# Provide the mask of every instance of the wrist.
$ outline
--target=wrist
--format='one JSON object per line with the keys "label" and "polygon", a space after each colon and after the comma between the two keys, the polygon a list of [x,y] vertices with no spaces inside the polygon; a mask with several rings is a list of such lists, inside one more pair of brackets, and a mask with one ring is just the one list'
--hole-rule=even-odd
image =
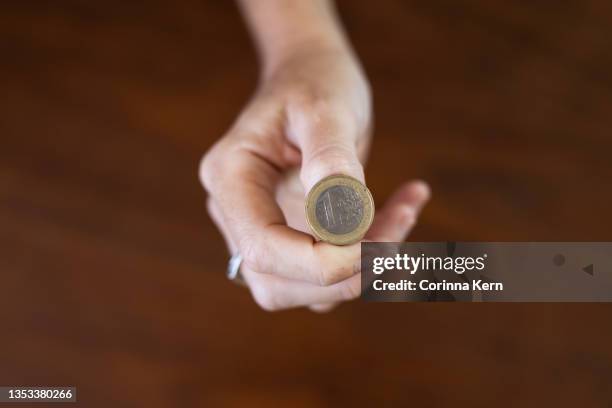
{"label": "wrist", "polygon": [[271,77],[274,73],[279,71],[288,66],[294,66],[301,61],[308,61],[323,55],[328,56],[332,55],[342,57],[349,57],[353,55],[349,45],[339,33],[326,35],[322,33],[317,33],[312,35],[302,35],[291,38],[285,39],[266,50],[262,50],[261,57],[261,74],[264,79]]}
{"label": "wrist", "polygon": [[320,52],[341,51],[350,53],[350,48],[343,32],[331,0],[316,0],[298,1],[276,0],[240,0],[239,3],[258,48],[262,67],[263,76],[301,55],[315,55]]}

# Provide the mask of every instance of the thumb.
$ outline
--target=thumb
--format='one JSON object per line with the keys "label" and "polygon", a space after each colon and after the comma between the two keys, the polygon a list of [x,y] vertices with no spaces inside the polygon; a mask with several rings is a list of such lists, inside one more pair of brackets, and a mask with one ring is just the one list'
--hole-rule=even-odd
{"label": "thumb", "polygon": [[334,109],[318,109],[314,112],[304,113],[297,113],[289,116],[289,123],[291,127],[289,134],[302,153],[302,161],[300,177],[306,193],[321,179],[333,174],[346,174],[364,182],[364,175],[363,166],[359,159],[357,149],[357,140],[359,136],[357,125],[345,114],[334,114]]}

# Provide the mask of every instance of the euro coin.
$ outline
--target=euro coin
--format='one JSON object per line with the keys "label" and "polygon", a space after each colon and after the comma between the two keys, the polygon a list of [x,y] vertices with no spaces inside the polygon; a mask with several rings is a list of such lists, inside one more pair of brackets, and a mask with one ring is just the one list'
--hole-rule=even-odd
{"label": "euro coin", "polygon": [[329,176],[319,181],[309,192],[306,201],[306,217],[311,230],[317,239],[336,245],[348,245],[360,241],[368,230],[372,222],[374,214],[374,203],[370,192],[364,184],[352,177],[340,174]]}

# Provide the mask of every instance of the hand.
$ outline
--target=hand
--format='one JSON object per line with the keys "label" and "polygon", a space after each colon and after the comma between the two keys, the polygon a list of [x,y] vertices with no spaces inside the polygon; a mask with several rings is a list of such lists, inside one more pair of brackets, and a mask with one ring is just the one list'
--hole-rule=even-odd
{"label": "hand", "polygon": [[[267,311],[307,305],[315,311],[329,310],[335,303],[359,297],[360,291],[360,244],[338,247],[322,242],[316,242],[308,232],[304,208],[305,195],[318,180],[331,174],[343,173],[364,181],[363,166],[370,140],[371,108],[369,87],[357,63],[347,50],[321,47],[302,47],[300,52],[292,55],[266,74],[257,93],[230,130],[203,158],[200,170],[201,181],[209,193],[208,208],[212,218],[222,233],[232,253],[239,252],[244,258],[241,271],[256,302]],[[428,187],[422,181],[402,185],[377,214],[365,239],[379,241],[402,241],[414,224],[420,210],[429,197]]]}

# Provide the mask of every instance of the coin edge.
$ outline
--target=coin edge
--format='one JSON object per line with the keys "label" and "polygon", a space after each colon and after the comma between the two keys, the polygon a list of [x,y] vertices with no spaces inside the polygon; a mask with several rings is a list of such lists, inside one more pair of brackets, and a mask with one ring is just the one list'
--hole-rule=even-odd
{"label": "coin edge", "polygon": [[[375,210],[375,204],[371,193],[367,187],[360,181],[354,177],[343,174],[332,174],[320,180],[312,187],[307,195],[305,206],[306,217],[310,230],[317,239],[332,244],[341,246],[350,245],[359,241],[365,236],[373,221]],[[348,186],[358,193],[364,204],[364,215],[358,226],[351,232],[344,234],[335,234],[328,232],[321,226],[316,217],[315,210],[316,205],[314,198],[320,194],[326,188],[331,187],[332,183],[336,178],[346,183],[335,183]]]}

